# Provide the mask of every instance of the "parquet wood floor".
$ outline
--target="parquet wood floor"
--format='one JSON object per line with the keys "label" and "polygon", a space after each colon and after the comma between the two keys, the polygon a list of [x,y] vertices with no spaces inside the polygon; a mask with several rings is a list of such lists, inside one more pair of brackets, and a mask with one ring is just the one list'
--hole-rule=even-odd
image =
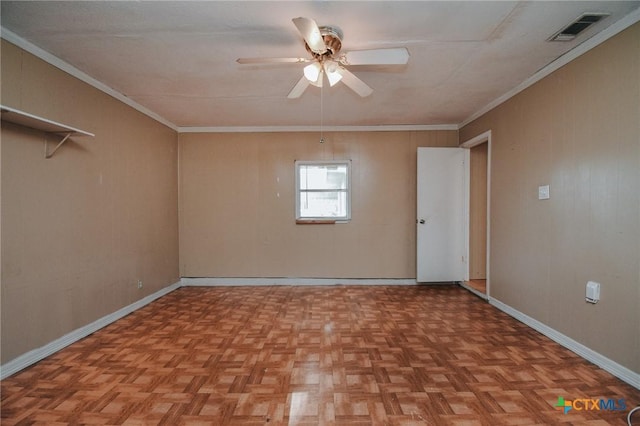
{"label": "parquet wood floor", "polygon": [[[250,425],[476,425],[625,424],[628,410],[640,404],[640,392],[586,361],[457,286],[352,286],[314,287],[275,286],[269,287],[184,287],[172,293],[1,382],[1,419],[3,425],[121,424]],[[559,399],[625,399],[626,411],[571,409],[566,415],[556,405]]]}

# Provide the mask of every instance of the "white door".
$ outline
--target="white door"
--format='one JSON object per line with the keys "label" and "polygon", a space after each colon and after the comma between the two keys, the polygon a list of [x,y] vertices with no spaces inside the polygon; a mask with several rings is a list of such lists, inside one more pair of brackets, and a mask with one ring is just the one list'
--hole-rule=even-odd
{"label": "white door", "polygon": [[417,282],[448,282],[464,280],[466,247],[465,242],[465,193],[465,150],[461,148],[418,148],[417,185]]}

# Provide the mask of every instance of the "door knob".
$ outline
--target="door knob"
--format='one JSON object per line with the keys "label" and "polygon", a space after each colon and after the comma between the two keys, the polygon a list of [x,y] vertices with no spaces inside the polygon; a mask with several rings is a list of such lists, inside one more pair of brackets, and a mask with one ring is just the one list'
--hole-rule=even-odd
{"label": "door knob", "polygon": [[426,220],[425,222],[425,219],[420,219],[419,222],[421,224],[425,224]]}

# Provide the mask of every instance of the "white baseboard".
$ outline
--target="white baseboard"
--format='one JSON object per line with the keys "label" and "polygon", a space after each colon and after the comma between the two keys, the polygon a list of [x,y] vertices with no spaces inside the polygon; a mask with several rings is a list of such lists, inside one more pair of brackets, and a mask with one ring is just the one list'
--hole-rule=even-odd
{"label": "white baseboard", "polygon": [[259,286],[282,285],[316,285],[320,286],[343,285],[417,285],[416,279],[378,279],[350,278],[293,278],[289,277],[273,278],[181,278],[182,286]]}
{"label": "white baseboard", "polygon": [[69,333],[39,348],[30,351],[0,366],[0,381],[23,369],[70,345],[125,316],[163,296],[179,288],[181,283],[177,282],[114,312]]}
{"label": "white baseboard", "polygon": [[640,388],[640,374],[633,371],[623,366],[563,334],[552,328],[496,299],[489,297],[489,303],[504,312],[518,320],[587,360],[603,369],[639,390]]}

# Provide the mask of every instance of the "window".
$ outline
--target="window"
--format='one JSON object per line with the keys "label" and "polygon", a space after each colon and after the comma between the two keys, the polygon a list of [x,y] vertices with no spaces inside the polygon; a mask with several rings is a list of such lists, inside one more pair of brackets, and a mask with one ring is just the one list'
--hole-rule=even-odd
{"label": "window", "polygon": [[349,221],[351,216],[350,201],[350,161],[295,161],[296,183],[296,220],[306,221],[321,220]]}

